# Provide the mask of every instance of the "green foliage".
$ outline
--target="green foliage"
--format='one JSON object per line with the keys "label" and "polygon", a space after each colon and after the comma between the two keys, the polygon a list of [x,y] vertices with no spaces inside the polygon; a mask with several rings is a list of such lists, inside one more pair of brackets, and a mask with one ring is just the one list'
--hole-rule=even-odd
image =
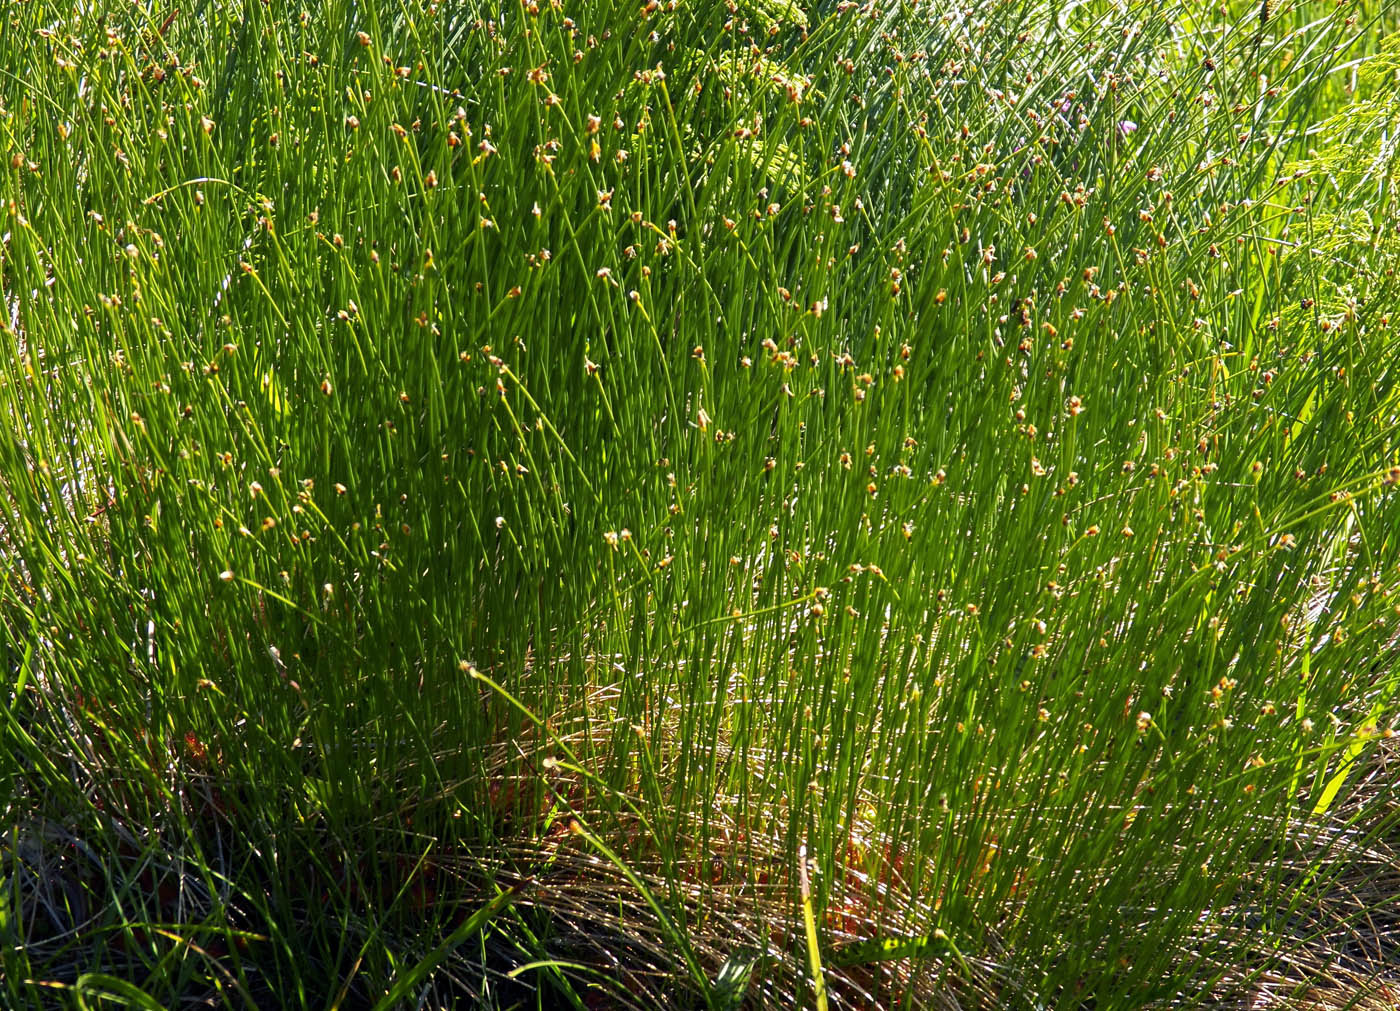
{"label": "green foliage", "polygon": [[1299,915],[1391,831],[1380,799],[1348,792],[1392,721],[1399,520],[1392,96],[1376,82],[1348,96],[1351,64],[1393,75],[1396,51],[1350,3],[1253,13],[1188,5],[998,1],[958,10],[913,3],[333,2],[308,13],[276,1],[237,5],[9,6],[0,56],[3,341],[0,357],[0,635],[6,662],[2,970],[10,998],[370,1006],[830,1006],[1151,1007],[1241,993],[1306,949]]}

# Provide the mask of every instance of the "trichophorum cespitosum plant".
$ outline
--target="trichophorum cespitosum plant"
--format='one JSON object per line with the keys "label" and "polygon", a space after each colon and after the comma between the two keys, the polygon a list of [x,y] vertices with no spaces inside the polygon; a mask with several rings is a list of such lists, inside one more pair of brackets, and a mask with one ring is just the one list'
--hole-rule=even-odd
{"label": "trichophorum cespitosum plant", "polygon": [[1395,678],[1397,522],[1393,13],[1356,3],[1181,5],[710,0],[334,3],[313,9],[273,3],[7,8],[0,58],[3,340],[0,369],[0,620],[6,678],[5,987],[19,1003],[98,996],[169,1003],[630,1007],[1117,1007],[1325,999],[1315,969],[1380,986],[1364,945],[1390,937],[1391,811],[1384,784]]}

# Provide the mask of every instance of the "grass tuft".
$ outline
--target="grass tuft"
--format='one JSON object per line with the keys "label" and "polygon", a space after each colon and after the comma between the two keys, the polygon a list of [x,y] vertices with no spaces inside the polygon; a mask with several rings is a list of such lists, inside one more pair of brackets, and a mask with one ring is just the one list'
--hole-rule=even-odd
{"label": "grass tuft", "polygon": [[40,0],[7,6],[0,54],[0,417],[0,727],[0,1003],[10,1006],[841,1008],[1339,1007],[1393,999],[1395,807],[1391,793],[1400,581],[1394,81],[1400,71],[1394,10],[1356,1],[1218,5],[996,0],[960,8],[905,2],[475,0],[63,7]]}

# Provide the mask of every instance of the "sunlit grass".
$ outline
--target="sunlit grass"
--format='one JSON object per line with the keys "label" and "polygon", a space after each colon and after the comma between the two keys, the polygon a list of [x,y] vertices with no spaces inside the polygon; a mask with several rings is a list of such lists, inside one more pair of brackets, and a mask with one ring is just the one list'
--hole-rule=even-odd
{"label": "sunlit grass", "polygon": [[11,5],[0,50],[5,356],[0,357],[0,613],[6,650],[3,980],[12,1003],[210,999],[231,1006],[1151,1007],[1299,992],[1335,929],[1368,913],[1385,925],[1392,804],[1370,771],[1391,732],[1397,623],[1396,249],[1386,81],[1396,73],[1390,22],[1353,3],[1202,8],[1004,1],[945,10],[922,4],[404,3],[93,10]]}

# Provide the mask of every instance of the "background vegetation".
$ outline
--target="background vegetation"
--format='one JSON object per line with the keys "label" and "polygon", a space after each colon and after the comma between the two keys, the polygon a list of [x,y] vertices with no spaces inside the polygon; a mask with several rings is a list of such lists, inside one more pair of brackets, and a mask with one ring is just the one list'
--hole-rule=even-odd
{"label": "background vegetation", "polygon": [[1144,1007],[1383,1000],[1396,922],[1391,737],[1400,577],[1396,291],[1395,12],[1375,3],[1180,4],[990,0],[965,4],[674,0],[244,3],[55,5],[3,4],[0,410],[0,637],[4,657],[0,974],[7,1005],[295,1007]]}

